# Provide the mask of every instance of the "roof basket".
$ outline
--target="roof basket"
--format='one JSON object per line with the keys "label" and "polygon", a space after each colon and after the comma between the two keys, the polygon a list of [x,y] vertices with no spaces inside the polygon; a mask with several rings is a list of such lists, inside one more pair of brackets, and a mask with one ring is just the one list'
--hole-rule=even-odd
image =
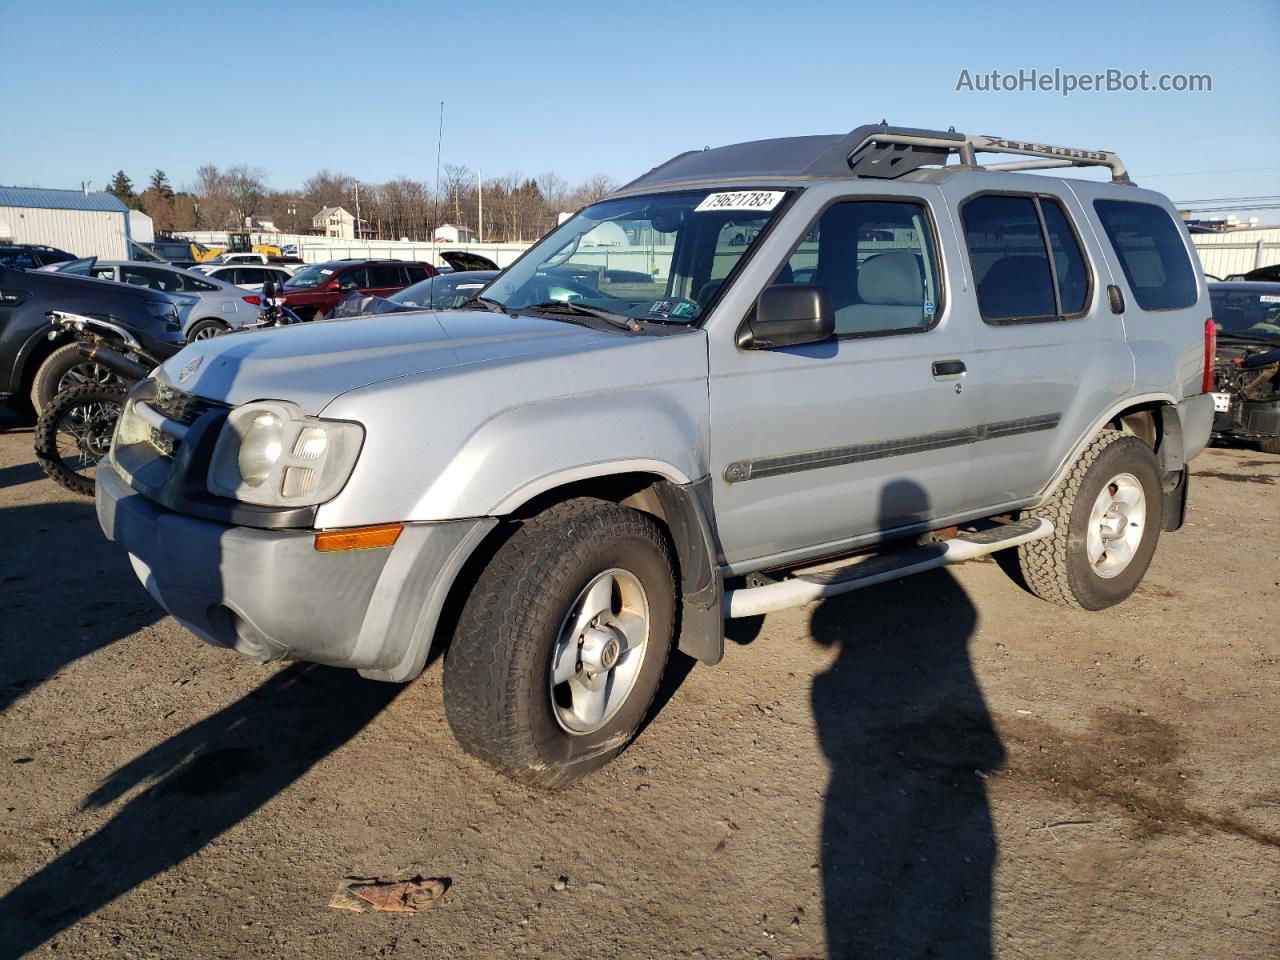
{"label": "roof basket", "polygon": [[1132,184],[1118,155],[1107,151],[1079,149],[990,136],[975,136],[949,131],[939,131],[894,127],[883,124],[856,128],[843,142],[855,144],[847,156],[848,165],[855,175],[876,178],[896,178],[927,165],[945,165],[951,153],[958,154],[961,165],[977,168],[976,153],[993,153],[1027,156],[1035,159],[984,164],[981,169],[1013,171],[1078,166],[1104,166],[1110,168],[1112,183]]}

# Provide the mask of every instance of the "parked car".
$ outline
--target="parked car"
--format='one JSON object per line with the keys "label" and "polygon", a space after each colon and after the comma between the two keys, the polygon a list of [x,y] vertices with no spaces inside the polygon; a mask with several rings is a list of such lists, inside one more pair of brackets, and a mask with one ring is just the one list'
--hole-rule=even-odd
{"label": "parked car", "polygon": [[383,297],[438,274],[437,269],[426,263],[389,260],[367,260],[354,259],[330,261],[305,267],[292,276],[282,290],[286,305],[305,320],[322,319],[348,292],[357,291],[366,295]]}
{"label": "parked car", "polygon": [[1280,455],[1280,283],[1242,281],[1209,284],[1209,289],[1217,336],[1214,391],[1215,411],[1213,434],[1215,439],[1257,443],[1264,452]]}
{"label": "parked car", "polygon": [[128,328],[156,355],[170,355],[172,346],[184,343],[176,304],[169,298],[152,290],[74,275],[41,271],[24,271],[0,266],[0,398],[21,403],[28,398],[38,413],[58,392],[73,384],[100,382],[109,378],[108,372],[79,355],[77,344],[61,334],[50,340],[48,334],[56,332],[45,314],[54,309],[105,320]]}
{"label": "parked car", "polygon": [[131,261],[107,261],[94,258],[83,259],[55,265],[46,269],[64,273],[78,274],[148,288],[168,295],[178,306],[184,333],[188,340],[197,340],[219,335],[227,331],[257,324],[263,315],[261,298],[225,281],[200,275],[166,264]]}
{"label": "parked car", "polygon": [[1227,277],[1228,281],[1242,280],[1252,282],[1267,282],[1271,283],[1280,282],[1280,263],[1267,266],[1260,267],[1242,274],[1234,274]]}
{"label": "parked car", "polygon": [[0,266],[21,269],[38,269],[47,265],[76,259],[75,255],[51,246],[28,244],[0,244]]}
{"label": "parked car", "polygon": [[207,263],[190,268],[192,272],[246,289],[260,291],[265,282],[274,281],[283,286],[291,278],[293,271],[287,267],[270,265],[226,265]]}
{"label": "parked car", "polygon": [[[1166,197],[1134,186],[1114,153],[879,125],[840,135],[767,140],[681,154],[563,222],[460,310],[376,316],[255,334],[252,351],[219,339],[191,345],[135,390],[98,483],[98,519],[163,607],[201,637],[258,659],[318,660],[385,681],[408,681],[444,646],[443,700],[450,726],[466,750],[526,783],[563,786],[624,750],[651,706],[672,645],[710,665],[723,657],[726,618],[750,617],[1009,548],[1029,591],[1060,606],[1100,611],[1137,589],[1163,533],[1182,526],[1192,461],[1207,443],[1214,414],[1208,293],[1189,236]],[[1016,167],[1108,166],[1110,184],[975,166],[978,153],[1020,154]],[[155,431],[184,438],[177,458],[150,440]],[[317,287],[351,266],[338,261],[309,275]],[[1147,640],[1118,618],[1115,643]]]}

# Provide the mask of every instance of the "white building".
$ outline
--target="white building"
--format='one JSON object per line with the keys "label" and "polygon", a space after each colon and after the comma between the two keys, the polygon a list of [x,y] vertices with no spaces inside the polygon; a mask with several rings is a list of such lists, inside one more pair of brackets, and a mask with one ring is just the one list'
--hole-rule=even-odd
{"label": "white building", "polygon": [[342,207],[325,206],[312,219],[312,229],[319,235],[332,238],[351,239],[355,238],[355,217]]}
{"label": "white building", "polygon": [[435,239],[437,243],[462,244],[476,243],[477,237],[474,231],[466,227],[444,223],[435,232]]}
{"label": "white building", "polygon": [[42,244],[56,247],[81,257],[94,256],[104,259],[125,259],[129,257],[131,230],[126,205],[110,193],[38,188],[0,187],[0,242]]}

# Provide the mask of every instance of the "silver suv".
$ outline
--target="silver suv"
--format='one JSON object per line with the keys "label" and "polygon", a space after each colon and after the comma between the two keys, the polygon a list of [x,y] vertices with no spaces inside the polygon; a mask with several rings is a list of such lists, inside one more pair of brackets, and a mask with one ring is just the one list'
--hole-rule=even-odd
{"label": "silver suv", "polygon": [[[681,154],[575,215],[459,309],[338,320],[192,344],[135,389],[119,422],[109,464],[98,471],[98,517],[156,599],[195,634],[259,660],[300,659],[354,668],[370,679],[408,682],[442,651],[447,719],[466,750],[527,783],[561,785],[601,766],[625,747],[649,709],[672,644],[708,664],[722,659],[725,618],[752,616],[1008,548],[1028,589],[1052,603],[1100,611],[1137,588],[1162,534],[1183,524],[1190,461],[1207,444],[1214,408],[1206,387],[1213,329],[1205,283],[1186,232],[1166,197],[1133,186],[1115,154],[880,125],[837,135],[768,140]],[[1110,168],[1110,183],[1016,172],[1065,165]],[[980,152],[1023,157],[980,166]]]}

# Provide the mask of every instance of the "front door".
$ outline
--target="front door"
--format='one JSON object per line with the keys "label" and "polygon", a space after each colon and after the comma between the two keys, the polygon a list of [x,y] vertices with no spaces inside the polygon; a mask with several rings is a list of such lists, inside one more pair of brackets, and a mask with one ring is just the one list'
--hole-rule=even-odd
{"label": "front door", "polygon": [[711,462],[718,530],[727,563],[745,568],[763,557],[779,563],[794,555],[836,550],[855,538],[927,523],[966,505],[972,416],[968,393],[972,343],[966,311],[947,302],[944,265],[957,255],[954,238],[936,229],[946,218],[937,188],[886,186],[889,196],[824,198],[810,189],[787,217],[797,241],[773,282],[826,285],[835,311],[837,338],[823,343],[766,350],[737,349],[727,322],[712,330],[710,366]]}

